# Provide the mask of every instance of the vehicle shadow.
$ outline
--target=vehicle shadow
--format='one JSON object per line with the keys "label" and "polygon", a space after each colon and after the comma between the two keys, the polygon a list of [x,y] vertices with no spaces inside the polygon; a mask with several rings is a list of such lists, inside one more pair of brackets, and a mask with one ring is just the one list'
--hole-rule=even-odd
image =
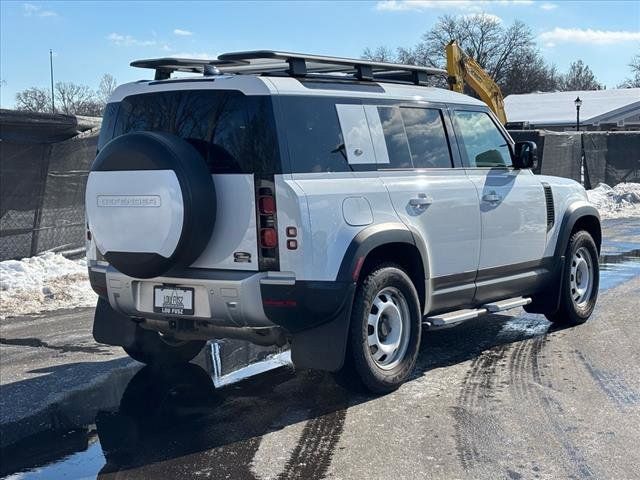
{"label": "vehicle shadow", "polygon": [[[151,478],[173,478],[186,472],[202,472],[215,478],[254,478],[255,461],[262,439],[271,432],[298,425],[302,430],[294,446],[287,452],[280,451],[280,457],[288,455],[288,460],[282,464],[279,478],[320,478],[326,473],[343,429],[347,408],[373,400],[375,396],[344,389],[330,374],[306,371],[294,372],[290,369],[280,369],[219,390],[214,389],[209,375],[197,365],[189,365],[156,372],[147,366],[131,380],[122,397],[118,410],[100,412],[95,420],[106,463],[100,473],[100,478],[131,478],[143,476]],[[517,317],[493,315],[451,329],[424,333],[420,356],[413,380],[423,376],[431,370],[456,364],[475,358],[485,350],[547,334],[551,326],[542,316],[524,315]]]}

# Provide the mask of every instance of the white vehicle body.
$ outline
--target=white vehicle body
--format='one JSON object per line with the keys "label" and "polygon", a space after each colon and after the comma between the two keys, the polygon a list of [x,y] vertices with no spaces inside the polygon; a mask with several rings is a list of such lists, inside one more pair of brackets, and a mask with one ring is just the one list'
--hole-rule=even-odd
{"label": "white vehicle body", "polygon": [[[125,102],[173,92],[238,92],[245,98],[263,97],[272,105],[277,141],[278,170],[264,176],[252,172],[210,173],[215,189],[215,224],[205,247],[191,264],[148,278],[124,274],[104,259],[112,252],[140,252],[169,257],[177,244],[184,213],[179,181],[170,169],[91,171],[87,188],[87,225],[91,235],[87,251],[92,284],[113,310],[125,316],[150,322],[149,326],[167,332],[172,318],[194,320],[190,328],[219,336],[250,335],[278,328],[293,345],[293,360],[300,366],[336,370],[342,365],[349,314],[360,272],[372,258],[386,258],[406,267],[419,295],[424,318],[512,298],[539,294],[557,283],[558,267],[571,231],[579,221],[591,229],[599,247],[599,220],[580,185],[570,180],[534,175],[530,169],[516,169],[511,165],[514,143],[484,103],[470,97],[439,88],[379,82],[355,83],[347,89],[344,82],[305,80],[285,76],[219,75],[206,78],[135,82],[118,87],[109,102],[112,111],[122,110]],[[193,314],[170,317],[154,308],[154,287],[175,285],[193,289]],[[263,230],[260,200],[263,187],[274,199],[277,240],[272,263],[261,264]],[[116,136],[113,131],[122,113],[105,116],[100,148]],[[317,151],[322,128],[340,135],[326,141],[336,149]],[[543,312],[548,307],[536,301],[528,308]],[[487,132],[484,136],[470,133],[472,127]],[[475,160],[489,154],[488,165]],[[340,168],[321,163],[327,158]]]}

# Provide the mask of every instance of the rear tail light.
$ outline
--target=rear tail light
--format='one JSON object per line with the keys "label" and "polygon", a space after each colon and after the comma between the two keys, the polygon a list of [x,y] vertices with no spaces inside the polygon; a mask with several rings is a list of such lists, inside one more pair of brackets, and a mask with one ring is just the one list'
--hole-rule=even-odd
{"label": "rear tail light", "polygon": [[271,196],[263,196],[259,198],[258,204],[259,206],[259,211],[261,215],[271,215],[275,214],[276,210],[275,205],[275,199]]}
{"label": "rear tail light", "polygon": [[277,247],[278,242],[277,241],[277,231],[273,228],[263,228],[260,232],[260,240],[262,248],[271,249]]}
{"label": "rear tail light", "polygon": [[278,245],[277,222],[277,208],[276,204],[274,184],[272,180],[260,179],[256,179],[256,204],[259,241],[258,258],[260,271],[273,270],[278,270]]}

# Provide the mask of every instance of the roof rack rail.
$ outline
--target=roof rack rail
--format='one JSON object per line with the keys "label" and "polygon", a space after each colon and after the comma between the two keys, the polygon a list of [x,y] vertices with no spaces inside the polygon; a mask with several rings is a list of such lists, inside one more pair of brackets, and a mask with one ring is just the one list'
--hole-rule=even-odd
{"label": "roof rack rail", "polygon": [[346,74],[352,74],[355,79],[364,81],[387,80],[409,82],[419,85],[425,84],[430,75],[447,75],[446,70],[421,66],[389,63],[366,60],[266,50],[238,52],[221,54],[217,59],[207,60],[172,58],[165,58],[133,61],[130,65],[134,67],[155,69],[155,80],[168,80],[173,72],[201,73],[205,75],[228,74],[284,74],[296,77],[303,77],[313,73],[332,74],[342,74],[341,79],[347,79]]}

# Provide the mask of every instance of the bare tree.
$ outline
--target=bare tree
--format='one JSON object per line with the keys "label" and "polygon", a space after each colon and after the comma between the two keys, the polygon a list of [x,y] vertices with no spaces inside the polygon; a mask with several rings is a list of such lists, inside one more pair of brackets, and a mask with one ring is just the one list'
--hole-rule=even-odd
{"label": "bare tree", "polygon": [[368,47],[363,51],[362,58],[378,62],[396,62],[396,57],[391,49],[385,46],[379,46],[374,50]]}
{"label": "bare tree", "polygon": [[55,86],[56,107],[61,113],[73,115],[78,114],[83,114],[87,106],[94,98],[94,93],[88,86],[76,84],[72,82],[57,82]]}
{"label": "bare tree", "polygon": [[513,61],[512,65],[508,70],[502,84],[502,91],[511,94],[519,94],[535,92],[549,92],[559,90],[562,81],[562,77],[557,71],[555,65],[547,65],[545,61],[538,51],[532,49],[523,53],[523,55]]}
{"label": "bare tree", "polygon": [[594,74],[588,66],[581,60],[578,60],[570,65],[569,70],[562,78],[560,85],[561,90],[565,91],[588,90],[601,90],[603,87],[597,80]]}
{"label": "bare tree", "polygon": [[16,109],[19,110],[31,112],[51,112],[51,96],[48,90],[37,87],[31,87],[17,93],[15,98],[16,100]]}
{"label": "bare tree", "polygon": [[109,73],[105,73],[102,77],[97,91],[97,95],[99,99],[105,106],[113,92],[116,88],[117,84],[115,77]]}
{"label": "bare tree", "polygon": [[632,77],[628,78],[622,83],[617,88],[640,88],[640,54],[636,54],[632,59],[628,67],[631,67]]}
{"label": "bare tree", "polygon": [[[555,69],[547,66],[534,45],[534,37],[529,27],[517,20],[511,26],[506,26],[496,17],[486,14],[474,14],[462,16],[445,15],[439,18],[435,26],[424,34],[421,41],[413,47],[401,47],[396,49],[393,61],[440,68],[446,67],[445,46],[452,40],[456,40],[461,48],[481,65],[503,90],[503,94],[519,93],[541,89],[542,85],[554,86]],[[367,49],[364,54],[369,58],[379,59],[381,53],[386,55],[390,50],[384,47],[380,47],[374,50]],[[529,60],[526,65],[528,74],[519,76],[517,70],[523,67],[525,58]],[[535,76],[529,75],[535,70]],[[531,77],[537,80],[530,81]]]}

